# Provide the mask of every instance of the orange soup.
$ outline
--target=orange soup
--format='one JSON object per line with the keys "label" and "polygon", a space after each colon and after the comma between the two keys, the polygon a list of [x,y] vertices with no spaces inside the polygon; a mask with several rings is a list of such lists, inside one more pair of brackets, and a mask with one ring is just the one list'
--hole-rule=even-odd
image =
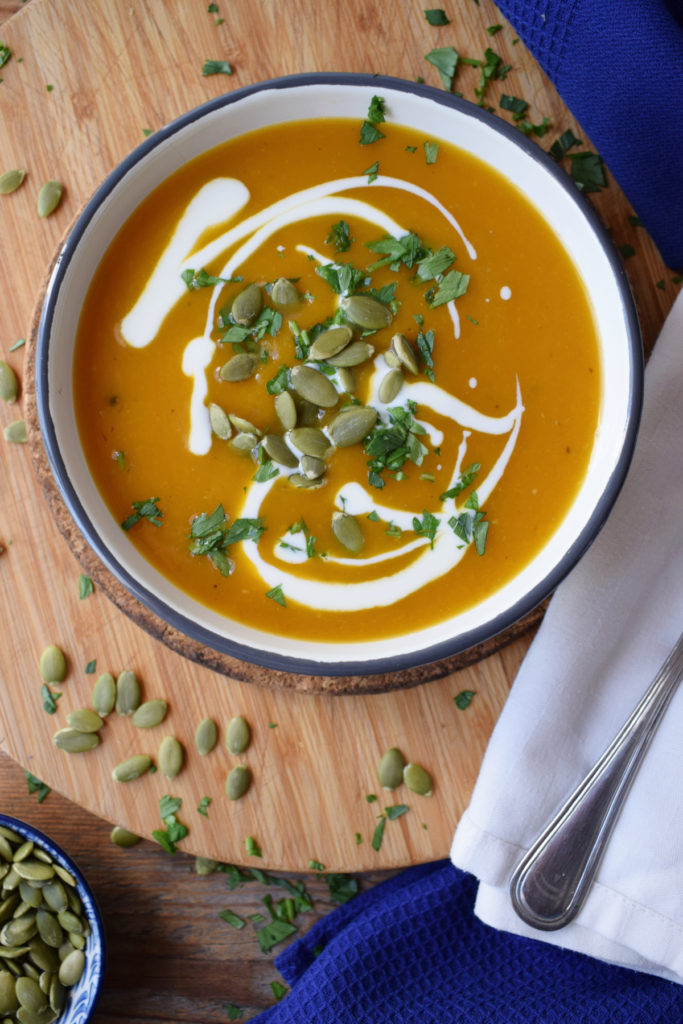
{"label": "orange soup", "polygon": [[186,593],[228,618],[276,634],[322,641],[379,639],[433,625],[485,599],[526,567],[556,529],[585,476],[596,427],[600,396],[599,354],[591,308],[573,264],[531,203],[501,176],[463,151],[396,125],[382,124],[383,138],[361,148],[357,121],[295,122],[235,138],[185,165],[148,197],[125,223],[95,272],[80,321],[73,369],[78,426],[92,475],[113,515],[145,558]]}

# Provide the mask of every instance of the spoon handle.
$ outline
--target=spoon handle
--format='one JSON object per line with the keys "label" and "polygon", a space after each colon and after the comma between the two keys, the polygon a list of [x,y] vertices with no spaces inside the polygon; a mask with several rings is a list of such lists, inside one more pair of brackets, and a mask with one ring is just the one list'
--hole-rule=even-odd
{"label": "spoon handle", "polygon": [[566,925],[577,914],[586,898],[602,855],[634,776],[679,682],[683,676],[683,633],[640,702],[594,766],[519,863],[511,877],[510,890],[513,908],[526,923],[543,930],[556,930]]}

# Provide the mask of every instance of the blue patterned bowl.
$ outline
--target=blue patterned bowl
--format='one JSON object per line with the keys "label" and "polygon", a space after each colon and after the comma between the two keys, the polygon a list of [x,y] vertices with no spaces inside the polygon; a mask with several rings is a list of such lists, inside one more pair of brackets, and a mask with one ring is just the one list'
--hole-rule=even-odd
{"label": "blue patterned bowl", "polygon": [[14,831],[44,850],[76,879],[76,890],[81,901],[90,927],[90,934],[87,939],[85,949],[85,968],[79,982],[71,990],[63,1012],[54,1024],[82,1024],[91,1019],[101,988],[105,965],[105,948],[104,929],[101,915],[93,894],[85,878],[77,866],[57,844],[34,826],[4,814],[0,814],[0,824]]}

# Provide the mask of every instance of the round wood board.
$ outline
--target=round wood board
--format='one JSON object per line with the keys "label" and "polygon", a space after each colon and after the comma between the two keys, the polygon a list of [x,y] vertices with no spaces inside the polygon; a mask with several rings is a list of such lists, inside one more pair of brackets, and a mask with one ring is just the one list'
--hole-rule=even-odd
{"label": "round wood board", "polygon": [[[197,661],[179,656],[182,640],[157,622],[138,627],[140,611],[110,589],[105,572],[75,533],[67,544],[59,532],[70,528],[35,436],[35,409],[31,401],[31,359],[22,372],[23,351],[8,352],[18,337],[27,335],[41,280],[63,232],[101,179],[141,140],[143,128],[155,128],[222,91],[278,75],[313,70],[375,71],[407,78],[422,75],[438,88],[439,77],[423,56],[435,46],[455,45],[462,52],[479,56],[492,42],[485,27],[503,22],[494,47],[515,69],[491,90],[492,102],[502,90],[528,99],[534,121],[547,114],[558,130],[581,132],[529,54],[489,1],[463,6],[456,23],[439,30],[426,24],[421,6],[408,0],[350,0],[344,5],[321,5],[308,0],[229,0],[220,26],[203,8],[190,12],[182,0],[161,4],[140,0],[34,0],[3,26],[3,39],[14,57],[3,69],[0,97],[4,167],[24,167],[29,171],[22,189],[0,200],[0,254],[5,276],[2,354],[24,379],[19,405],[1,409],[3,426],[25,413],[32,426],[32,446],[40,482],[51,497],[45,501],[24,446],[0,445],[5,485],[0,496],[3,699],[0,703],[0,746],[31,772],[93,812],[147,836],[160,825],[157,800],[166,792],[183,798],[181,817],[191,830],[182,847],[229,861],[246,861],[244,837],[254,835],[263,850],[262,866],[304,870],[313,857],[332,871],[400,866],[446,855],[455,825],[469,798],[487,742],[528,643],[528,636],[512,641],[490,657],[459,669],[451,662],[402,678],[348,681],[348,692],[335,696],[340,680],[313,684],[324,693],[308,694],[299,676],[272,681],[262,669],[216,664],[207,652]],[[165,696],[171,708],[164,724],[140,734],[125,717],[110,715],[96,751],[70,756],[53,747],[52,735],[73,708],[88,704],[96,673],[132,667],[141,679],[145,697]],[[628,224],[629,206],[613,181],[596,202],[618,241],[637,243],[637,255],[629,263],[647,342],[652,341],[673,298],[673,290],[656,290],[653,282],[669,277],[648,237]],[[253,740],[244,757],[255,778],[248,796],[230,805],[223,793],[225,776],[235,761],[221,743],[206,759],[195,754],[191,740],[198,720],[209,714],[222,726],[237,713],[252,724]],[[368,804],[364,796],[377,792],[376,765],[383,751],[393,744],[433,772],[434,797],[421,799],[399,790]],[[172,732],[186,749],[186,767],[172,783],[155,773],[126,786],[112,781],[111,767],[133,752],[155,753],[162,737]],[[68,655],[69,669],[54,716],[44,712],[37,659],[47,643],[58,643]],[[40,184],[51,177],[65,183],[64,201],[50,219],[37,218],[34,200]],[[388,825],[380,852],[369,845],[377,815],[387,803],[408,803],[411,811]],[[235,75],[204,78],[200,71],[206,58],[230,60]],[[97,585],[92,597],[78,599],[79,558]],[[452,698],[465,689],[476,693],[466,711],[459,710]],[[469,68],[457,85],[470,97],[476,81]],[[204,795],[211,798],[208,819],[195,811]],[[254,45],[254,40],[277,40],[277,45]],[[410,688],[369,693],[390,685]]]}

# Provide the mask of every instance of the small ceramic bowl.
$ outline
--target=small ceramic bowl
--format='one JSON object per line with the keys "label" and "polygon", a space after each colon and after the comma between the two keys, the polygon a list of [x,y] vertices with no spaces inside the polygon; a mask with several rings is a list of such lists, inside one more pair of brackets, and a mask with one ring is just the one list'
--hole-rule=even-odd
{"label": "small ceramic bowl", "polygon": [[[553,591],[594,539],[605,520],[624,479],[635,442],[642,396],[642,349],[637,319],[624,271],[603,225],[567,173],[512,125],[447,92],[400,80],[341,74],[319,74],[280,79],[237,90],[192,111],[150,137],[110,175],[85,208],[63,248],[48,287],[36,349],[37,400],[43,438],[55,478],[75,523],[104,564],[133,596],[198,649],[205,647],[241,660],[291,673],[327,675],[366,675],[392,672],[448,658],[488,639],[522,618]],[[394,121],[420,132],[420,137],[441,139],[463,148],[498,171],[529,198],[558,237],[584,281],[597,326],[603,382],[599,423],[587,474],[562,522],[537,556],[515,578],[478,605],[440,623],[388,640],[320,643],[269,634],[220,616],[189,597],[144,560],[112,517],[92,479],[80,443],[72,401],[72,361],[78,319],[91,276],[121,224],[153,188],[189,160],[228,139],[254,129],[297,119],[343,117],[365,119],[372,96],[382,95]]]}
{"label": "small ceramic bowl", "polygon": [[105,966],[105,943],[103,922],[93,894],[85,878],[77,866],[58,844],[34,826],[4,814],[0,814],[0,825],[34,843],[35,847],[43,850],[76,880],[76,891],[82,905],[90,930],[84,950],[85,966],[79,981],[70,989],[65,1008],[54,1024],[83,1024],[91,1019],[101,988]]}

